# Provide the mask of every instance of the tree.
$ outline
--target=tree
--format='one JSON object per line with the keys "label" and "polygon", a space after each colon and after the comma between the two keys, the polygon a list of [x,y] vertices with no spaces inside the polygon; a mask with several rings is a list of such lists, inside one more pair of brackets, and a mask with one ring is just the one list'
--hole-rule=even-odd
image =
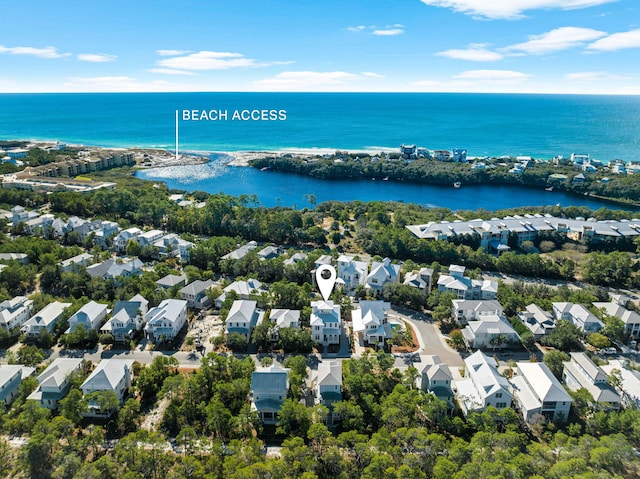
{"label": "tree", "polygon": [[135,431],[138,429],[140,422],[140,415],[141,407],[139,402],[133,398],[129,398],[119,411],[117,421],[117,429],[122,434]]}
{"label": "tree", "polygon": [[601,332],[606,337],[613,341],[620,342],[624,341],[626,334],[625,325],[623,321],[619,318],[615,316],[608,315],[604,317],[604,327]]}
{"label": "tree", "polygon": [[562,379],[563,369],[563,362],[567,361],[571,358],[567,354],[561,351],[550,351],[544,355],[543,362],[558,379]]}
{"label": "tree", "polygon": [[109,417],[117,411],[120,405],[120,402],[114,391],[110,390],[104,390],[102,391],[95,391],[87,395],[86,401],[90,410],[95,409],[97,413]]}
{"label": "tree", "polygon": [[311,417],[310,412],[305,405],[293,399],[286,399],[283,403],[279,415],[280,419],[276,430],[279,434],[283,434],[289,436],[306,437],[311,424]]}
{"label": "tree", "polygon": [[584,335],[584,333],[576,326],[570,322],[565,320],[558,320],[554,329],[551,333],[543,337],[541,341],[543,345],[551,346],[562,351],[578,351],[582,349],[581,341]]}
{"label": "tree", "polygon": [[450,333],[448,342],[449,342],[451,346],[458,350],[466,348],[466,344],[462,333],[458,328]]}
{"label": "tree", "polygon": [[31,345],[27,346],[23,346],[19,349],[17,354],[18,358],[18,362],[26,366],[36,366],[41,363],[44,359],[44,355],[38,347]]}
{"label": "tree", "polygon": [[82,391],[73,387],[66,396],[59,401],[59,408],[60,414],[76,424],[78,424],[82,419],[82,414],[87,411],[87,402],[84,400]]}
{"label": "tree", "polygon": [[246,337],[240,333],[234,332],[227,335],[227,345],[231,350],[236,352],[245,351],[247,347],[248,343]]}
{"label": "tree", "polygon": [[609,347],[611,343],[609,339],[605,335],[595,332],[597,333],[592,333],[588,335],[587,340],[588,343],[596,348],[600,349],[604,348]]}
{"label": "tree", "polygon": [[138,242],[132,239],[130,239],[127,244],[126,247],[125,251],[128,256],[139,256],[141,252],[142,248]]}

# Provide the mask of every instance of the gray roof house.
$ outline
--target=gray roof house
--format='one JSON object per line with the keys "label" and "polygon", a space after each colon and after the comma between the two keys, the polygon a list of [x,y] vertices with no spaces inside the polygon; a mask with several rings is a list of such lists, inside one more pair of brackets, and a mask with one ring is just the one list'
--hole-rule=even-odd
{"label": "gray roof house", "polygon": [[519,336],[506,318],[496,315],[486,315],[477,320],[469,322],[462,331],[465,342],[469,348],[479,349],[483,348],[500,349],[514,345],[520,342]]}
{"label": "gray roof house", "polygon": [[353,332],[368,345],[376,346],[383,345],[384,341],[391,337],[391,326],[388,322],[387,313],[390,308],[390,303],[382,301],[360,301],[357,308],[352,311]]}
{"label": "gray roof house", "polygon": [[32,339],[40,336],[45,329],[50,333],[53,333],[56,324],[61,317],[65,309],[71,305],[71,303],[62,303],[56,301],[46,306],[24,323],[20,331]]}
{"label": "gray roof house", "polygon": [[251,337],[251,333],[256,326],[262,321],[264,315],[263,311],[257,309],[257,302],[249,300],[235,300],[232,305],[226,320],[225,333],[228,335],[234,333],[242,334],[248,341]]}
{"label": "gray roof house", "polygon": [[640,338],[640,316],[637,312],[626,309],[624,306],[616,302],[612,301],[613,302],[594,302],[593,306],[602,310],[608,315],[617,317],[625,324],[625,332],[630,336],[637,339]]}
{"label": "gray roof house", "polygon": [[434,271],[434,269],[424,267],[420,269],[421,270],[408,272],[405,276],[403,283],[404,285],[408,285],[416,288],[422,291],[426,294],[429,294],[432,286],[432,282]]}
{"label": "gray roof house", "polygon": [[221,259],[224,260],[237,260],[242,258],[251,251],[255,250],[257,247],[257,242],[251,241],[244,245],[229,253],[222,256]]}
{"label": "gray roof house", "polygon": [[71,271],[75,268],[81,267],[85,267],[89,265],[93,262],[93,256],[88,253],[82,253],[80,254],[62,261],[60,264],[62,272],[67,272]]}
{"label": "gray roof house", "polygon": [[187,311],[187,301],[174,299],[165,299],[156,307],[149,310],[145,317],[146,323],[144,330],[146,337],[152,341],[173,340],[179,333],[186,323]]}
{"label": "gray roof house", "polygon": [[158,286],[162,288],[167,289],[177,286],[184,286],[187,280],[187,276],[185,274],[179,275],[172,274],[168,274],[155,282]]}
{"label": "gray roof house", "polygon": [[97,330],[106,318],[107,312],[107,305],[98,303],[94,301],[90,301],[90,302],[81,307],[76,313],[69,318],[69,327],[65,333],[68,334],[74,332],[77,327],[81,324],[85,329],[85,331],[93,330]]}
{"label": "gray roof house", "polygon": [[245,281],[236,281],[230,284],[223,289],[223,293],[215,300],[216,307],[220,308],[225,300],[227,295],[230,291],[234,291],[239,299],[249,300],[252,294],[259,294],[264,291],[262,283],[255,279],[249,279]]}
{"label": "gray roof house", "polygon": [[17,327],[19,327],[31,317],[33,301],[24,296],[18,296],[11,299],[0,302],[0,327],[9,331]]}
{"label": "gray roof house", "polygon": [[346,292],[352,291],[359,286],[365,286],[368,272],[368,263],[364,261],[357,261],[354,256],[342,254],[338,259],[337,277],[344,281],[344,288]]}
{"label": "gray roof house", "polygon": [[200,280],[196,280],[182,288],[179,292],[181,299],[187,301],[187,306],[190,308],[202,309],[208,307],[211,302],[206,293],[206,292],[215,285],[212,280],[208,280],[204,281]]}
{"label": "gray roof house", "polygon": [[604,325],[601,321],[582,304],[576,304],[568,302],[553,302],[553,313],[556,320],[565,320],[569,321],[582,330],[588,333],[596,332],[602,329]]}
{"label": "gray roof house", "polygon": [[41,406],[52,410],[57,408],[59,400],[65,396],[70,386],[70,377],[72,373],[79,371],[83,360],[79,358],[56,358],[37,378],[40,386],[27,397],[28,400],[37,400]]}
{"label": "gray roof house", "polygon": [[588,357],[585,353],[579,352],[572,352],[570,355],[570,360],[563,363],[563,380],[569,389],[573,391],[583,388],[589,391],[595,402],[594,406],[596,409],[615,410],[619,410],[621,405],[622,399],[609,384],[607,374]]}
{"label": "gray roof house", "polygon": [[8,407],[13,401],[17,395],[19,386],[25,378],[34,374],[36,368],[19,365],[8,365],[2,364],[0,367],[0,403]]}
{"label": "gray roof house", "polygon": [[550,313],[543,310],[538,306],[533,303],[527,306],[525,311],[518,312],[518,318],[531,332],[536,340],[540,340],[544,336],[552,332],[555,328],[555,321]]}
{"label": "gray roof house", "polygon": [[480,351],[477,351],[464,360],[465,364],[465,378],[455,383],[457,391],[456,396],[465,416],[474,411],[481,411],[490,406],[500,409],[511,407],[512,396],[508,381],[497,370],[497,364],[495,360]]}
{"label": "gray roof house", "polygon": [[116,279],[122,277],[126,277],[143,274],[142,273],[143,262],[137,258],[131,259],[125,261],[121,261],[111,258],[103,262],[89,266],[86,270],[91,277],[100,277],[104,279]]}
{"label": "gray roof house", "polygon": [[530,424],[543,420],[558,423],[566,422],[571,407],[572,399],[561,384],[544,363],[517,362],[517,374],[511,380],[515,402],[517,403],[525,421]]}
{"label": "gray roof house", "polygon": [[[112,358],[102,360],[81,386],[81,389],[85,398],[94,392],[103,391],[113,391],[122,405],[126,393],[130,387],[133,373],[133,360]],[[101,410],[100,405],[95,401],[89,401],[88,405],[88,409],[83,415],[87,417],[108,417],[113,414],[113,410],[105,411]]]}
{"label": "gray roof house", "polygon": [[453,377],[448,365],[444,364],[437,355],[420,355],[420,363],[415,365],[419,374],[416,380],[416,386],[423,391],[432,393],[439,399],[446,402],[449,409],[453,409]]}
{"label": "gray roof house", "polygon": [[342,400],[342,361],[323,361],[318,366],[317,373],[313,381],[313,385],[316,401],[321,404],[331,408],[332,404]]}
{"label": "gray roof house", "polygon": [[386,258],[381,262],[374,261],[371,266],[371,269],[366,279],[366,286],[378,294],[382,292],[383,285],[387,283],[399,282],[400,272],[400,265],[392,264],[390,258]]}

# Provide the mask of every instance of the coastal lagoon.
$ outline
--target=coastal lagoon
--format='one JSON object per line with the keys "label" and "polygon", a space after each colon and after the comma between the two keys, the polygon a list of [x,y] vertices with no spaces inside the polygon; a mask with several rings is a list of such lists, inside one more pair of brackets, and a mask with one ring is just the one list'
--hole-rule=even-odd
{"label": "coastal lagoon", "polygon": [[433,207],[445,207],[453,210],[481,208],[491,210],[529,206],[559,205],[564,206],[576,205],[597,209],[603,207],[620,208],[614,204],[588,197],[557,191],[549,192],[542,188],[536,189],[502,185],[464,185],[458,189],[451,186],[432,185],[403,182],[385,181],[381,178],[373,179],[363,179],[325,180],[296,174],[273,171],[263,171],[249,167],[225,166],[231,158],[226,155],[214,154],[209,162],[201,164],[176,166],[139,170],[136,174],[139,178],[165,182],[169,188],[190,191],[198,190],[213,193],[223,192],[235,196],[256,194],[260,205],[269,207],[282,206],[301,208],[310,206],[307,195],[314,194],[318,203],[331,200],[340,201],[398,201],[415,203]]}

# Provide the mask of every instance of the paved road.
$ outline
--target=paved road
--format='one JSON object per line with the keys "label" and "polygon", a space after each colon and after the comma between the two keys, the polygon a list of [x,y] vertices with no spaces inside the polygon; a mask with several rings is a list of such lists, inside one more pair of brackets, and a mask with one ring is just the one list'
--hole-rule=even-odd
{"label": "paved road", "polygon": [[406,310],[393,309],[389,314],[393,317],[403,320],[407,320],[414,327],[419,338],[421,348],[419,352],[425,355],[435,355],[439,356],[442,362],[452,367],[462,367],[464,363],[462,358],[459,353],[447,345],[437,326],[430,317],[423,314],[413,312]]}

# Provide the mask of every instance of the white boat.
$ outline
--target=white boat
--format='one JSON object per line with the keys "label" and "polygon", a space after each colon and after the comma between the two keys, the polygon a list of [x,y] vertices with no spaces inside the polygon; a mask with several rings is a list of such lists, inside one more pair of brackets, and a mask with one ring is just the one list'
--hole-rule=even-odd
{"label": "white boat", "polygon": [[459,181],[457,181],[453,183],[453,187],[456,188],[460,188],[461,186],[461,182]]}

